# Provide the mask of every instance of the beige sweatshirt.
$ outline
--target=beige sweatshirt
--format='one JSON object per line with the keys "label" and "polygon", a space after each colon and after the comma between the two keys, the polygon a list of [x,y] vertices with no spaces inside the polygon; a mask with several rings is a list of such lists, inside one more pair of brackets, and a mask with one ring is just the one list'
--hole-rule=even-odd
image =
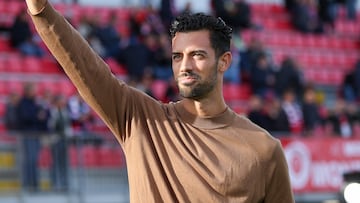
{"label": "beige sweatshirt", "polygon": [[232,110],[228,109],[221,115],[211,118],[203,118],[192,115],[176,103],[163,104],[135,89],[128,86],[111,74],[110,70],[103,60],[93,52],[87,43],[69,23],[47,3],[43,10],[32,18],[38,32],[42,38],[86,101],[98,114],[116,137],[123,149],[126,157],[128,171],[130,194],[130,202],[135,203],[169,203],[173,202],[192,203],[202,202],[207,203],[229,202],[244,203],[290,203],[294,202],[289,179],[287,164],[279,141],[244,117],[235,114]]}

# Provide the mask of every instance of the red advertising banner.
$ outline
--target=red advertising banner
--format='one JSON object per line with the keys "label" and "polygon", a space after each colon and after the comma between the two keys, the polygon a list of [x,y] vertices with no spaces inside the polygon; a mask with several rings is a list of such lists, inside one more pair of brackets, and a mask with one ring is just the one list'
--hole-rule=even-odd
{"label": "red advertising banner", "polygon": [[288,162],[292,186],[295,193],[316,192],[336,192],[341,189],[343,182],[343,173],[351,171],[360,170],[360,139],[328,138],[285,138],[281,140],[283,145],[286,158]]}

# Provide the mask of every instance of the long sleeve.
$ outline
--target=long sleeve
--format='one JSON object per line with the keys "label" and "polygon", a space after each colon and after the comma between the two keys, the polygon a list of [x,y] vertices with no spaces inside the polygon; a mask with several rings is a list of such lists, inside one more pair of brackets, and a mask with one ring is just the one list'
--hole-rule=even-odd
{"label": "long sleeve", "polygon": [[47,3],[42,11],[35,15],[31,16],[36,29],[44,42],[60,64],[79,92],[86,102],[94,109],[116,136],[122,140],[126,132],[127,122],[131,116],[128,112],[130,108],[129,104],[132,104],[135,98],[144,97],[139,91],[134,91],[123,82],[118,80],[111,72],[107,65],[90,47],[86,40],[82,38],[78,31],[69,24],[64,17],[55,10],[50,3]]}
{"label": "long sleeve", "polygon": [[284,153],[281,146],[280,142],[277,142],[276,146],[272,155],[271,162],[267,166],[264,171],[265,175],[265,179],[267,180],[266,189],[266,195],[264,203],[290,203],[294,202],[294,201],[289,178],[288,168]]}

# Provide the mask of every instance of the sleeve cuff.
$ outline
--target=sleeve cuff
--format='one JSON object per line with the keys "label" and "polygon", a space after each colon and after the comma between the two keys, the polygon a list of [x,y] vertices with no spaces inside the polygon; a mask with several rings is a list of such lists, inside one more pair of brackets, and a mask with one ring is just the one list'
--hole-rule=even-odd
{"label": "sleeve cuff", "polygon": [[28,13],[33,16],[34,16],[38,15],[44,11],[44,10],[48,5],[48,1],[46,1],[40,10],[34,13],[32,13],[28,8]]}

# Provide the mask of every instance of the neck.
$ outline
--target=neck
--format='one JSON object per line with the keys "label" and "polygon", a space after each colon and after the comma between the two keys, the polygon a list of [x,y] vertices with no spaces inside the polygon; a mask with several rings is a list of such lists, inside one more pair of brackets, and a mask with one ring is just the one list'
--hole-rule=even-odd
{"label": "neck", "polygon": [[212,117],[218,115],[222,113],[226,110],[227,106],[223,98],[224,97],[218,97],[214,98],[212,97],[204,99],[198,101],[191,99],[184,99],[181,101],[181,105],[190,113],[200,117]]}

